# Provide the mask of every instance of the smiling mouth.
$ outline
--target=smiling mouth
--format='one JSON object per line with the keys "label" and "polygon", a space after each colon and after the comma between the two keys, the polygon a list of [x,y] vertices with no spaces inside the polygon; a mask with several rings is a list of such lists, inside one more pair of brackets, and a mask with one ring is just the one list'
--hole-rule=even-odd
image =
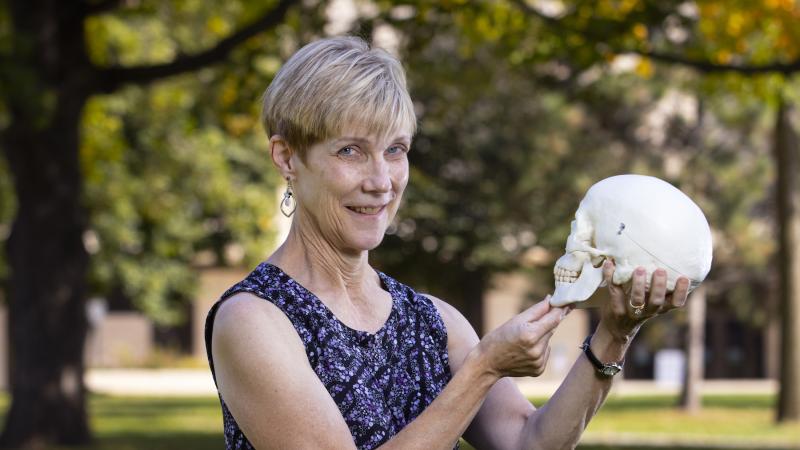
{"label": "smiling mouth", "polygon": [[363,207],[347,206],[348,209],[355,212],[359,214],[370,215],[374,215],[378,213],[383,210],[385,206],[367,207]]}

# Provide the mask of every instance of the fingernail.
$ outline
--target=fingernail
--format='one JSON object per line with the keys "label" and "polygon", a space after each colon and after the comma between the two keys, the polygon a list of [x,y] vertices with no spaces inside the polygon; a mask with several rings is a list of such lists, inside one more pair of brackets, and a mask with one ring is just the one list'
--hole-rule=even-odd
{"label": "fingernail", "polygon": [[644,275],[645,273],[645,269],[643,268],[637,268],[636,270],[636,274],[639,275]]}

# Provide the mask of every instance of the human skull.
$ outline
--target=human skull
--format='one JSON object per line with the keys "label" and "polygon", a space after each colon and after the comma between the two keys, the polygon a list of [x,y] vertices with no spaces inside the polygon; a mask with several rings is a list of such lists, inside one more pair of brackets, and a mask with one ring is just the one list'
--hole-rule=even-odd
{"label": "human skull", "polygon": [[602,283],[602,262],[607,258],[615,261],[614,284],[623,284],[631,280],[633,271],[640,266],[646,268],[648,282],[657,267],[667,270],[667,291],[673,291],[678,277],[685,276],[690,280],[690,290],[695,288],[704,280],[710,269],[712,258],[712,243],[709,225],[700,208],[685,194],[668,183],[655,177],[636,175],[619,175],[602,180],[591,187],[582,200],[571,224],[571,232],[567,239],[566,253],[557,260],[554,269],[556,289],[550,301],[554,307],[587,300]]}

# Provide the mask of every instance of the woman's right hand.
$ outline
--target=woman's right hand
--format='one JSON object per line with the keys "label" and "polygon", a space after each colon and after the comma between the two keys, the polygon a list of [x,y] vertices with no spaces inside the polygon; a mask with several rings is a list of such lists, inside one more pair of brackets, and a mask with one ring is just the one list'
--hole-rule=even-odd
{"label": "woman's right hand", "polygon": [[517,377],[526,376],[538,376],[543,373],[550,353],[549,341],[556,327],[569,312],[572,307],[552,307],[549,303],[550,295],[546,298],[523,312],[512,318],[501,326],[483,337],[473,351],[477,353],[476,357],[480,358],[489,371],[498,378],[509,376]]}

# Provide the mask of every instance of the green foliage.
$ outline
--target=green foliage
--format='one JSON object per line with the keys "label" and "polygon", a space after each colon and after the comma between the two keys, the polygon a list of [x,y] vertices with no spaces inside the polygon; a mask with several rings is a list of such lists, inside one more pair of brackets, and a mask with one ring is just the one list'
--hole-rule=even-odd
{"label": "green foliage", "polygon": [[790,0],[768,0],[757,4],[744,0],[727,1],[725,2],[707,0],[698,2],[698,16],[694,38],[694,46],[711,60],[720,63],[738,62],[767,63],[778,61],[787,62],[799,57],[797,44],[800,40],[800,33],[796,25],[800,14],[797,3]]}
{"label": "green foliage", "polygon": [[212,251],[219,263],[225,264],[225,248],[233,242],[242,245],[249,263],[266,253],[271,244],[275,181],[263,148],[259,155],[260,137],[257,129],[238,140],[214,124],[197,125],[198,120],[190,110],[195,107],[191,90],[195,88],[189,80],[160,85],[149,92],[132,89],[111,98],[95,99],[88,105],[84,119],[85,133],[82,150],[86,183],[86,200],[92,211],[92,235],[98,243],[92,261],[92,276],[96,290],[102,292],[118,286],[144,311],[163,322],[174,322],[181,318],[175,315],[181,301],[192,296],[196,280],[191,266],[200,251]]}
{"label": "green foliage", "polygon": [[[280,65],[274,36],[248,42],[234,55],[232,64],[166,80],[146,89],[131,87],[111,95],[92,98],[84,111],[81,155],[85,184],[85,201],[91,211],[91,227],[87,240],[92,257],[90,275],[95,296],[118,291],[162,325],[182,321],[183,303],[194,297],[197,280],[193,266],[200,264],[254,264],[265,257],[274,244],[277,176],[272,168],[259,120],[259,96]],[[243,3],[230,2],[223,8],[212,8],[204,2],[154,2],[133,10],[89,19],[90,55],[99,64],[136,64],[164,62],[173,58],[178,51],[199,51],[231,31],[253,7]]]}
{"label": "green foliage", "polygon": [[[661,51],[721,64],[787,62],[798,56],[797,6],[780,0],[761,3],[702,1],[693,6],[682,1],[574,0],[531,12],[512,1],[376,2],[377,11],[363,12],[353,28],[363,35],[387,23],[399,32],[413,95],[420,112],[421,129],[412,153],[412,180],[393,234],[375,255],[378,262],[423,288],[442,283],[442,292],[457,286],[465,270],[494,272],[529,267],[545,293],[551,284],[550,263],[560,252],[574,208],[589,185],[606,176],[625,171],[648,173],[670,180],[698,200],[714,226],[718,247],[712,279],[724,280],[717,296],[730,298],[740,316],[764,321],[748,299],[764,289],[773,248],[774,225],[764,212],[770,207],[769,110],[777,93],[790,90],[783,75],[744,77],[734,73],[702,77],[639,57],[629,69],[620,69],[623,51]],[[88,243],[94,253],[91,278],[95,295],[119,288],[151,315],[165,322],[176,322],[182,299],[190,298],[195,281],[189,266],[206,253],[225,263],[226,251],[241,245],[248,264],[264,258],[271,244],[276,181],[258,124],[258,97],[286,56],[303,43],[323,34],[325,1],[294,12],[278,30],[243,43],[227,64],[162,82],[147,89],[131,88],[89,101],[83,121],[82,165],[86,179],[85,202],[93,213]],[[161,63],[208,48],[265,10],[263,2],[239,1],[217,4],[198,0],[162,1],[146,0],[86,20],[86,35],[90,59],[99,66]],[[645,119],[666,96],[677,92],[703,102],[702,127],[674,112],[664,121],[667,138],[654,143]],[[9,178],[0,165],[0,237],[8,229],[14,209]],[[0,7],[0,37],[10,34],[7,8]],[[742,273],[750,273],[747,283],[727,282]],[[422,270],[418,267],[446,267],[444,271]],[[0,106],[0,126],[8,113]]]}
{"label": "green foliage", "polygon": [[[604,177],[621,172],[645,173],[666,179],[694,198],[705,212],[715,232],[715,262],[709,278],[711,301],[725,301],[740,319],[761,327],[773,311],[752,299],[764,297],[774,282],[772,261],[775,250],[771,192],[774,175],[771,162],[772,110],[776,93],[787,90],[784,76],[772,74],[755,76],[727,73],[703,76],[680,65],[660,64],[639,56],[619,56],[621,50],[678,52],[688,58],[708,57],[715,63],[765,63],[769,58],[754,51],[726,60],[708,56],[738,46],[733,36],[708,41],[712,28],[723,26],[706,8],[726,16],[753,6],[736,3],[731,12],[702,2],[697,12],[680,2],[629,1],[565,2],[563,10],[546,18],[524,12],[515,2],[444,3],[437,8],[410,1],[417,15],[400,21],[390,9],[386,19],[403,35],[403,56],[422,125],[411,155],[413,167],[406,205],[400,212],[394,236],[388,237],[376,254],[378,262],[432,292],[457,292],[465,269],[495,272],[530,267],[532,250],[541,250],[531,272],[542,295],[552,288],[551,264],[562,251],[572,214],[588,186]],[[772,4],[762,13],[778,23],[795,12]],[[770,55],[777,61],[790,61],[791,49],[780,47]],[[795,32],[784,28],[767,32],[766,41]],[[748,25],[748,37],[758,33],[758,28]]]}
{"label": "green foliage", "polygon": [[[395,235],[388,237],[377,251],[376,262],[423,289],[428,289],[459,305],[459,287],[475,270],[487,274],[530,267],[539,281],[538,294],[545,295],[552,285],[552,263],[563,247],[572,216],[583,193],[594,181],[626,170],[625,149],[581,103],[575,101],[568,86],[537,70],[509,60],[508,48],[491,40],[480,42],[472,35],[475,27],[467,27],[461,13],[437,16],[431,22],[402,24],[401,32],[409,39],[403,57],[421,124],[410,155],[413,168],[404,206],[399,212]],[[543,259],[532,256],[543,251],[548,256]]]}

